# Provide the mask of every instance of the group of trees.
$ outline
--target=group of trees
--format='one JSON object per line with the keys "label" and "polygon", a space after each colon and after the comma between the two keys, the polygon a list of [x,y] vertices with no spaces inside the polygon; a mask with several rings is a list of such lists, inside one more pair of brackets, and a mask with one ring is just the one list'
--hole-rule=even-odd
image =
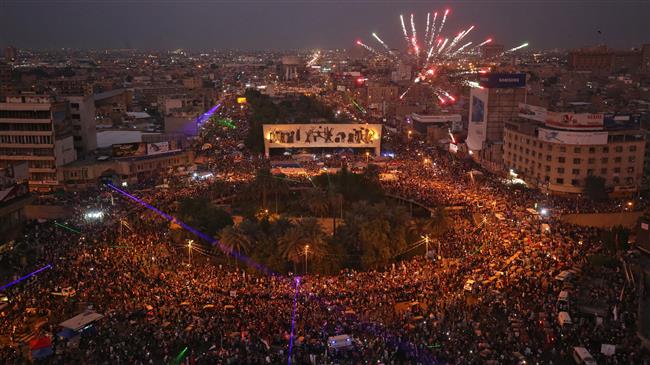
{"label": "group of trees", "polygon": [[[248,188],[248,193],[242,198],[256,203],[253,208],[244,214],[244,220],[235,226],[230,216],[210,203],[209,199],[193,198],[180,201],[177,215],[185,222],[219,239],[228,253],[239,252],[275,271],[303,273],[306,259],[309,273],[333,273],[343,268],[368,269],[384,267],[394,261],[407,256],[424,253],[424,246],[415,247],[425,234],[433,239],[446,231],[447,223],[443,208],[436,210],[430,219],[413,219],[403,206],[385,203],[375,170],[371,168],[365,174],[355,174],[343,169],[335,174],[324,174],[313,179],[315,187],[297,193],[291,192],[285,178],[272,175],[268,169],[261,169]],[[327,233],[323,230],[323,223],[332,218],[334,231]],[[283,207],[292,209],[277,211],[277,200],[283,200]]]}

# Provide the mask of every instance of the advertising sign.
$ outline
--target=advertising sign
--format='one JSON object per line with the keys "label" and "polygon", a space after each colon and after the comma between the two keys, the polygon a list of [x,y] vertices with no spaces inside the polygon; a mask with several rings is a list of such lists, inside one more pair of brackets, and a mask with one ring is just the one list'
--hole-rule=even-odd
{"label": "advertising sign", "polygon": [[547,109],[543,107],[522,103],[518,103],[518,116],[522,118],[533,120],[541,122],[545,122],[547,115]]}
{"label": "advertising sign", "polygon": [[148,143],[147,144],[147,155],[154,155],[159,154],[166,153],[171,151],[169,144],[169,142],[165,141],[164,142]]}
{"label": "advertising sign", "polygon": [[321,147],[350,147],[375,148],[378,152],[381,140],[382,124],[266,124],[262,126],[266,151],[270,148],[298,148]]}
{"label": "advertising sign", "polygon": [[114,144],[112,146],[112,156],[118,158],[142,156],[146,155],[147,151],[145,143],[135,142],[136,143]]}
{"label": "advertising sign", "polygon": [[641,114],[624,114],[608,113],[604,115],[604,125],[605,129],[610,130],[619,130],[636,129],[640,129]]}
{"label": "advertising sign", "polygon": [[518,88],[525,87],[526,83],[526,73],[488,73],[480,75],[479,85],[486,88]]}
{"label": "advertising sign", "polygon": [[462,118],[460,114],[454,114],[432,115],[421,115],[414,113],[411,116],[414,121],[425,123],[436,123],[457,122],[461,122]]}
{"label": "advertising sign", "polygon": [[546,142],[571,145],[603,145],[607,144],[608,132],[577,132],[553,130],[544,128],[538,128],[538,135],[539,139]]}
{"label": "advertising sign", "polygon": [[245,104],[247,101],[246,97],[237,97],[236,102],[239,104]]}
{"label": "advertising sign", "polygon": [[470,94],[469,122],[468,131],[468,137],[466,142],[470,150],[481,150],[483,143],[486,139],[487,125],[488,90],[482,89],[472,88]]}
{"label": "advertising sign", "polygon": [[598,114],[586,113],[556,112],[548,111],[546,116],[545,125],[550,127],[568,130],[599,130],[603,129],[604,119],[604,115],[599,113]]}

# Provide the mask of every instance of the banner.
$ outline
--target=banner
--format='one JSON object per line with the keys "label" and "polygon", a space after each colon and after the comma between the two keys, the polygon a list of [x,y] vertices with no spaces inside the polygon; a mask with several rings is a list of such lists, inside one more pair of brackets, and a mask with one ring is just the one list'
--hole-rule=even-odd
{"label": "banner", "polygon": [[554,130],[543,128],[538,128],[538,138],[543,141],[553,143],[572,145],[603,145],[607,144],[608,132],[577,132]]}
{"label": "banner", "polygon": [[171,151],[169,142],[165,141],[164,142],[148,143],[147,144],[147,155],[154,155],[159,154],[166,153]]}
{"label": "banner", "polygon": [[145,143],[135,142],[136,143],[112,144],[112,156],[116,158],[134,157],[138,156],[142,156],[146,155],[147,151]]}
{"label": "banner", "polygon": [[382,124],[265,124],[263,127],[264,140],[266,148],[296,148],[319,147],[348,147],[379,148],[381,140]]}
{"label": "banner", "polygon": [[488,89],[482,89],[472,88],[470,94],[469,122],[468,131],[468,137],[466,142],[470,150],[478,150],[482,149],[483,142],[486,140],[487,127]]}
{"label": "banner", "polygon": [[547,117],[547,110],[546,108],[523,103],[518,103],[518,116],[522,118],[533,120],[541,122],[545,122]]}
{"label": "banner", "polygon": [[550,127],[568,130],[602,130],[604,125],[604,114],[561,112],[556,112],[548,111],[546,116],[545,125]]}
{"label": "banner", "polygon": [[488,73],[486,74],[481,74],[479,80],[479,85],[486,88],[518,88],[525,87],[526,83],[526,73]]}

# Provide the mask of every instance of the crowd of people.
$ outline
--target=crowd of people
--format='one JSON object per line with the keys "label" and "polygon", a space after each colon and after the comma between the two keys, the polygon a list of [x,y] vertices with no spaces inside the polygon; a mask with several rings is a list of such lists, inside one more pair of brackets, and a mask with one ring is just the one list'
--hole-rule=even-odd
{"label": "crowd of people", "polygon": [[[433,241],[431,255],[397,262],[382,270],[363,272],[344,270],[333,276],[310,275],[303,277],[264,274],[252,269],[214,263],[210,256],[195,254],[190,261],[190,249],[173,243],[168,220],[106,186],[82,193],[69,193],[59,199],[76,211],[66,224],[81,233],[46,222],[31,222],[21,243],[31,248],[34,269],[49,264],[53,267],[6,290],[11,305],[0,313],[0,359],[7,365],[27,362],[29,355],[20,340],[59,332],[59,323],[89,307],[105,316],[75,343],[54,337],[55,354],[43,361],[54,364],[155,364],[186,360],[193,364],[281,364],[291,358],[291,364],[461,364],[570,363],[573,346],[586,347],[600,364],[649,364],[650,354],[642,349],[635,335],[636,305],[634,293],[624,289],[624,277],[620,270],[586,264],[588,256],[602,251],[595,229],[572,226],[557,220],[557,214],[585,209],[583,205],[522,189],[514,189],[493,176],[475,177],[467,174],[474,168],[470,163],[451,158],[446,153],[422,148],[414,141],[401,146],[383,172],[393,171],[399,178],[381,182],[387,192],[431,206],[461,206],[465,208],[450,219],[448,231]],[[606,280],[606,285],[593,287],[589,293],[604,299],[608,312],[601,320],[573,309],[574,326],[562,326],[557,320],[557,296],[568,284],[554,279],[558,272],[573,268],[583,280]],[[222,140],[228,148],[209,152],[205,166],[233,184],[221,195],[237,194],[266,162],[242,152],[237,138]],[[190,182],[191,174],[166,191],[141,184],[128,190],[164,212],[174,213],[174,203],[184,197],[210,194],[210,182]],[[329,337],[344,334],[352,339],[351,346],[335,351],[327,341]],[[105,212],[103,221],[89,220],[83,216],[88,206]],[[537,205],[551,208],[551,216],[542,218],[526,209]],[[75,288],[75,296],[52,296],[51,292],[68,287]],[[600,344],[617,345],[613,356],[600,355]],[[365,162],[364,156],[350,156],[336,163]],[[471,218],[479,214],[483,221]]]}

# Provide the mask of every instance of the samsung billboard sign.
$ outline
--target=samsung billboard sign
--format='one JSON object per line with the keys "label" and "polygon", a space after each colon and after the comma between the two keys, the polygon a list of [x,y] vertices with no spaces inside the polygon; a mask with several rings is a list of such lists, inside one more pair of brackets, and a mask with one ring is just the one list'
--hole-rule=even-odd
{"label": "samsung billboard sign", "polygon": [[518,88],[525,87],[526,83],[526,73],[488,73],[486,74],[481,74],[480,76],[479,83],[481,87],[490,88]]}

